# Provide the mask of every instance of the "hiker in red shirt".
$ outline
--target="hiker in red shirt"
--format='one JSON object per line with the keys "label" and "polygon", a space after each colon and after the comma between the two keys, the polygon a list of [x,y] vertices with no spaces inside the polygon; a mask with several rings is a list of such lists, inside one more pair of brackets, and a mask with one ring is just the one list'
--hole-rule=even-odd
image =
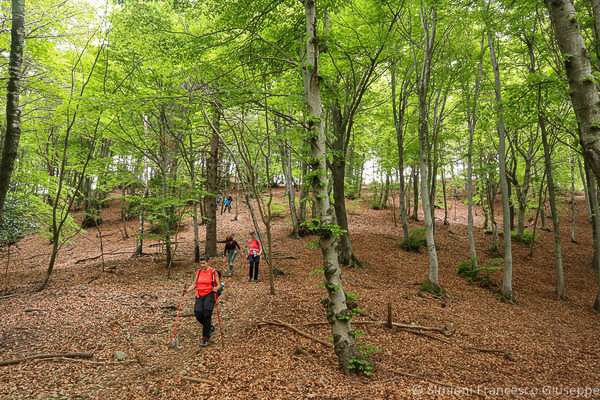
{"label": "hiker in red shirt", "polygon": [[246,246],[248,251],[249,273],[249,282],[253,280],[256,282],[258,281],[259,266],[260,258],[263,250],[262,245],[255,232],[250,232],[250,239],[246,241]]}
{"label": "hiker in red shirt", "polygon": [[201,346],[207,346],[211,335],[214,330],[212,323],[212,315],[216,300],[218,290],[221,286],[219,275],[217,271],[208,264],[209,258],[199,260],[199,267],[195,272],[194,284],[184,289],[183,294],[193,289],[195,290],[195,300],[194,313],[197,320],[202,326],[202,337]]}

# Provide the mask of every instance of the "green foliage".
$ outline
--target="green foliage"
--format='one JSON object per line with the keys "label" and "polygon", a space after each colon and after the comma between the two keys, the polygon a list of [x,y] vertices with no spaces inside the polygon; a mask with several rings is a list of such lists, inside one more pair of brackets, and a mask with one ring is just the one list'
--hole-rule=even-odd
{"label": "green foliage", "polygon": [[472,264],[471,260],[466,260],[460,263],[457,270],[458,275],[466,279],[467,281],[479,284],[479,286],[492,289],[497,288],[491,277],[491,275],[502,268],[503,258],[491,258],[477,268]]}
{"label": "green foliage", "polygon": [[36,208],[42,205],[37,203],[34,198],[23,196],[16,196],[12,194],[6,198],[2,220],[0,224],[0,246],[4,246],[13,244],[22,237],[37,230],[40,224],[39,214],[37,213]]}
{"label": "green foliage", "polygon": [[271,205],[271,217],[276,218],[281,218],[285,216],[286,208],[285,206],[279,203],[275,202],[274,201]]}
{"label": "green foliage", "polygon": [[444,297],[446,293],[444,289],[440,286],[433,283],[428,280],[425,280],[420,286],[420,291],[422,292],[429,293],[435,297]]}
{"label": "green foliage", "polygon": [[403,240],[400,244],[401,248],[408,251],[412,251],[419,252],[421,248],[426,247],[427,244],[426,239],[426,229],[423,227],[418,227],[410,230],[409,233],[408,240]]}
{"label": "green foliage", "polygon": [[374,366],[372,361],[372,357],[375,353],[379,351],[374,345],[363,345],[359,344],[357,347],[357,353],[351,359],[349,365],[349,370],[354,373],[361,375],[367,376],[367,377],[372,375],[374,371]]}
{"label": "green foliage", "polygon": [[522,234],[518,234],[516,231],[512,231],[511,234],[511,238],[516,242],[517,242],[528,245],[532,243],[534,239],[534,237],[533,233],[529,230],[525,229]]}
{"label": "green foliage", "polygon": [[331,223],[322,223],[320,219],[316,218],[313,218],[308,220],[301,224],[301,227],[305,229],[309,232],[325,238],[338,237],[343,234],[346,230],[341,229],[339,225]]}

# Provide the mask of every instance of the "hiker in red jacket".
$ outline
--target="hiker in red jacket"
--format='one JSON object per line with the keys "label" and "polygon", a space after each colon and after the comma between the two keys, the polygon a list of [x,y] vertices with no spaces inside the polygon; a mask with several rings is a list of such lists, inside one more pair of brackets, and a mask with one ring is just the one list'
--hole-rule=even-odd
{"label": "hiker in red jacket", "polygon": [[262,245],[255,232],[250,232],[250,239],[246,243],[246,247],[248,252],[249,272],[249,281],[254,280],[256,283],[258,280],[259,267],[260,257],[263,250]]}
{"label": "hiker in red jacket", "polygon": [[197,320],[202,326],[202,337],[201,346],[208,346],[209,339],[214,330],[212,323],[212,314],[221,284],[218,271],[210,266],[208,257],[199,261],[199,267],[195,272],[194,284],[184,289],[183,294],[195,288],[195,300],[194,313]]}

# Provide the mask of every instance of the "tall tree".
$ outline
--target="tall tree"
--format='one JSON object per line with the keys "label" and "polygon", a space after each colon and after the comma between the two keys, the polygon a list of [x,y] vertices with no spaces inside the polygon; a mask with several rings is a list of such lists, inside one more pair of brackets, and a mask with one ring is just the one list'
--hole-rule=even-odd
{"label": "tall tree", "polygon": [[[503,226],[504,254],[504,266],[502,286],[502,295],[509,301],[513,301],[512,278],[512,261],[511,232],[509,194],[506,172],[506,134],[504,118],[504,106],[502,96],[500,73],[493,38],[493,33],[488,23],[487,30],[487,39],[490,55],[490,59],[494,75],[495,106],[496,116],[496,128],[499,136],[498,153],[499,171],[500,187],[502,196]],[[489,18],[489,12],[486,16]]]}
{"label": "tall tree", "polygon": [[0,144],[1,155],[0,164],[0,220],[2,220],[2,212],[8,191],[13,170],[17,154],[21,132],[21,111],[19,107],[20,83],[22,76],[23,52],[25,36],[25,11],[24,0],[12,0],[11,10],[12,14],[11,39],[8,72],[9,74],[7,83],[6,106],[6,128]]}
{"label": "tall tree", "polygon": [[548,9],[556,40],[562,53],[570,90],[569,91],[575,114],[580,127],[580,141],[590,165],[596,177],[600,178],[600,98],[593,74],[590,58],[578,24],[576,11],[572,0],[544,0]]}
{"label": "tall tree", "polygon": [[435,7],[427,7],[422,4],[421,11],[421,22],[424,34],[423,37],[423,59],[421,67],[417,74],[417,90],[419,102],[419,126],[418,130],[419,146],[420,185],[421,197],[426,233],[426,237],[429,265],[428,279],[430,283],[436,287],[439,287],[437,252],[435,242],[432,209],[430,203],[429,190],[429,173],[430,173],[428,160],[429,138],[429,119],[428,94],[431,72],[431,65],[433,57],[437,24],[437,16]]}
{"label": "tall tree", "polygon": [[318,226],[319,244],[323,256],[325,284],[328,293],[327,306],[327,315],[332,331],[334,350],[337,356],[340,367],[348,373],[351,369],[351,363],[357,352],[349,318],[350,312],[347,307],[346,298],[341,279],[341,271],[335,246],[337,236],[328,194],[329,180],[327,176],[327,161],[325,133],[320,88],[320,79],[318,70],[319,50],[319,38],[317,32],[317,9],[315,0],[304,0],[306,24],[306,47],[303,71],[304,90],[308,113],[307,128],[311,150],[311,159],[310,164],[311,170],[310,179],[312,183],[313,199],[317,213],[316,218]]}

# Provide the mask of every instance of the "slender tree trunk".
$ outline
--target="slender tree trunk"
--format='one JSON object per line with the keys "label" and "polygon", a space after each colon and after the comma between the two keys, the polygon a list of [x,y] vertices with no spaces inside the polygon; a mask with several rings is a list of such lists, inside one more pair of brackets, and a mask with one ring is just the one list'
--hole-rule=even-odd
{"label": "slender tree trunk", "polygon": [[397,103],[396,65],[395,61],[391,67],[391,85],[392,105],[396,135],[398,152],[398,169],[399,191],[399,205],[403,236],[403,241],[407,243],[409,234],[408,219],[405,198],[404,158],[404,126],[405,114],[408,103],[408,87],[410,80],[406,79],[402,84],[399,102]]}
{"label": "slender tree trunk", "polygon": [[[206,185],[207,193],[204,198],[206,228],[205,253],[208,257],[213,257],[217,255],[217,206],[216,201],[218,189],[218,174],[219,152],[219,132],[213,132],[211,136],[210,149],[210,155],[207,161],[207,166]],[[213,125],[215,130],[219,130],[220,116],[220,112],[215,105],[215,113]]]}
{"label": "slender tree trunk", "polygon": [[504,109],[501,91],[501,83],[498,63],[496,57],[491,30],[488,28],[487,36],[491,62],[494,71],[495,91],[496,121],[499,138],[498,152],[499,158],[499,170],[500,186],[502,195],[503,213],[504,266],[501,294],[510,302],[514,299],[512,287],[512,260],[510,210],[508,184],[506,174],[506,137],[504,121]]}
{"label": "slender tree trunk", "polygon": [[19,143],[21,132],[21,111],[19,107],[20,83],[22,75],[23,52],[25,36],[25,0],[12,0],[11,10],[12,14],[11,41],[8,68],[8,75],[6,101],[6,128],[4,133],[1,137],[0,146],[0,221],[2,218],[4,205],[9,188],[12,173],[17,156]]}
{"label": "slender tree trunk", "polygon": [[416,165],[412,167],[412,173],[413,195],[413,203],[412,218],[415,222],[419,221],[418,215],[419,193],[419,178],[420,180],[419,171]]}
{"label": "slender tree trunk", "polygon": [[301,171],[302,175],[301,178],[300,193],[299,198],[300,196],[299,213],[299,225],[305,222],[307,218],[307,203],[309,200],[308,194],[310,189],[306,178],[307,172],[307,165],[305,161],[302,161],[301,167]]}
{"label": "slender tree trunk", "polygon": [[[474,236],[473,198],[473,147],[474,135],[477,121],[478,105],[480,91],[483,74],[483,61],[485,49],[485,42],[482,34],[480,48],[480,55],[477,75],[475,81],[473,96],[471,102],[467,96],[467,122],[469,134],[468,138],[467,155],[467,174],[466,181],[467,203],[467,234],[469,246],[469,255],[472,266],[475,270],[478,266],[476,247]],[[483,206],[485,216],[484,229],[487,228],[487,223],[489,220],[487,209]]]}
{"label": "slender tree trunk", "polygon": [[441,175],[442,185],[443,196],[444,212],[444,217],[443,224],[445,225],[449,225],[448,212],[447,196],[446,189],[446,185],[445,172],[443,168],[442,169]]}
{"label": "slender tree trunk", "polygon": [[[282,170],[284,174],[286,190],[292,226],[292,233],[293,237],[298,238],[299,236],[299,229],[298,214],[296,208],[295,184],[292,173],[291,153],[288,147],[289,145],[287,141],[282,139],[279,143],[280,151],[280,155],[282,166]],[[279,125],[277,125],[275,129],[280,130]]]}
{"label": "slender tree trunk", "polygon": [[333,124],[333,129],[335,138],[333,142],[333,159],[330,164],[332,175],[334,206],[337,223],[344,232],[341,234],[337,244],[340,264],[348,266],[360,266],[360,262],[356,258],[353,252],[352,242],[349,234],[349,230],[347,212],[345,202],[345,176],[346,164],[345,160],[346,156],[345,145],[345,138],[346,126],[343,122],[340,108],[337,103],[333,103],[331,109]]}
{"label": "slender tree trunk", "polygon": [[[317,33],[317,13],[315,0],[305,0],[306,32],[306,51],[303,72],[305,94],[308,111],[307,131],[311,149],[312,189],[317,216],[321,225],[326,226],[332,222],[333,217],[329,202],[325,134],[319,83],[318,64],[319,43]],[[343,371],[350,372],[353,359],[358,355],[349,318],[350,314],[346,304],[346,298],[341,279],[341,271],[335,246],[336,236],[331,231],[327,232],[321,231],[319,238],[319,243],[323,257],[325,284],[328,293],[327,306],[327,317],[331,326],[334,348],[339,364]]]}
{"label": "slender tree trunk", "polygon": [[544,0],[548,9],[556,40],[564,57],[567,76],[570,89],[569,91],[574,110],[580,127],[580,140],[586,156],[596,177],[600,177],[600,118],[600,99],[588,52],[580,32],[576,11],[572,0]]}
{"label": "slender tree trunk", "polygon": [[571,222],[570,237],[572,243],[577,243],[576,236],[576,221],[577,211],[576,207],[575,186],[575,164],[574,157],[575,156],[571,155],[569,160],[570,164],[570,178],[571,182],[570,199],[571,204],[570,205]]}
{"label": "slender tree trunk", "polygon": [[547,136],[545,115],[542,109],[541,100],[541,87],[538,85],[538,116],[544,152],[545,168],[548,190],[551,214],[552,218],[554,234],[555,267],[556,281],[556,293],[560,299],[566,299],[566,290],[565,286],[561,244],[559,221],[558,211],[556,206],[555,189],[553,177],[551,150],[549,145]]}
{"label": "slender tree trunk", "polygon": [[357,197],[361,199],[363,183],[364,173],[364,163],[365,165],[364,159],[361,159],[361,164],[359,177],[358,182],[358,192]]}
{"label": "slender tree trunk", "polygon": [[[594,238],[594,250],[595,256],[593,262],[593,268],[597,283],[597,294],[593,306],[594,311],[600,313],[600,257],[596,256],[600,251],[600,235],[596,234]],[[598,203],[598,180],[593,177],[590,181],[590,198],[592,205],[592,211],[595,216],[594,220],[596,232],[600,232],[600,218],[598,218],[600,211],[600,206]]]}
{"label": "slender tree trunk", "polygon": [[430,201],[428,159],[427,154],[429,146],[428,102],[428,92],[436,30],[436,12],[433,7],[431,10],[431,20],[427,21],[428,17],[425,15],[425,11],[421,11],[422,24],[425,32],[424,56],[422,68],[418,82],[419,112],[419,127],[418,131],[419,145],[420,177],[421,198],[424,217],[429,264],[428,279],[430,283],[436,287],[439,287],[437,250],[435,243],[432,211]]}
{"label": "slender tree trunk", "polygon": [[583,183],[585,199],[587,216],[589,222],[591,222],[593,227],[592,215],[592,211],[590,199],[589,180],[586,173],[584,170],[580,157],[576,153],[577,162],[581,181]]}

